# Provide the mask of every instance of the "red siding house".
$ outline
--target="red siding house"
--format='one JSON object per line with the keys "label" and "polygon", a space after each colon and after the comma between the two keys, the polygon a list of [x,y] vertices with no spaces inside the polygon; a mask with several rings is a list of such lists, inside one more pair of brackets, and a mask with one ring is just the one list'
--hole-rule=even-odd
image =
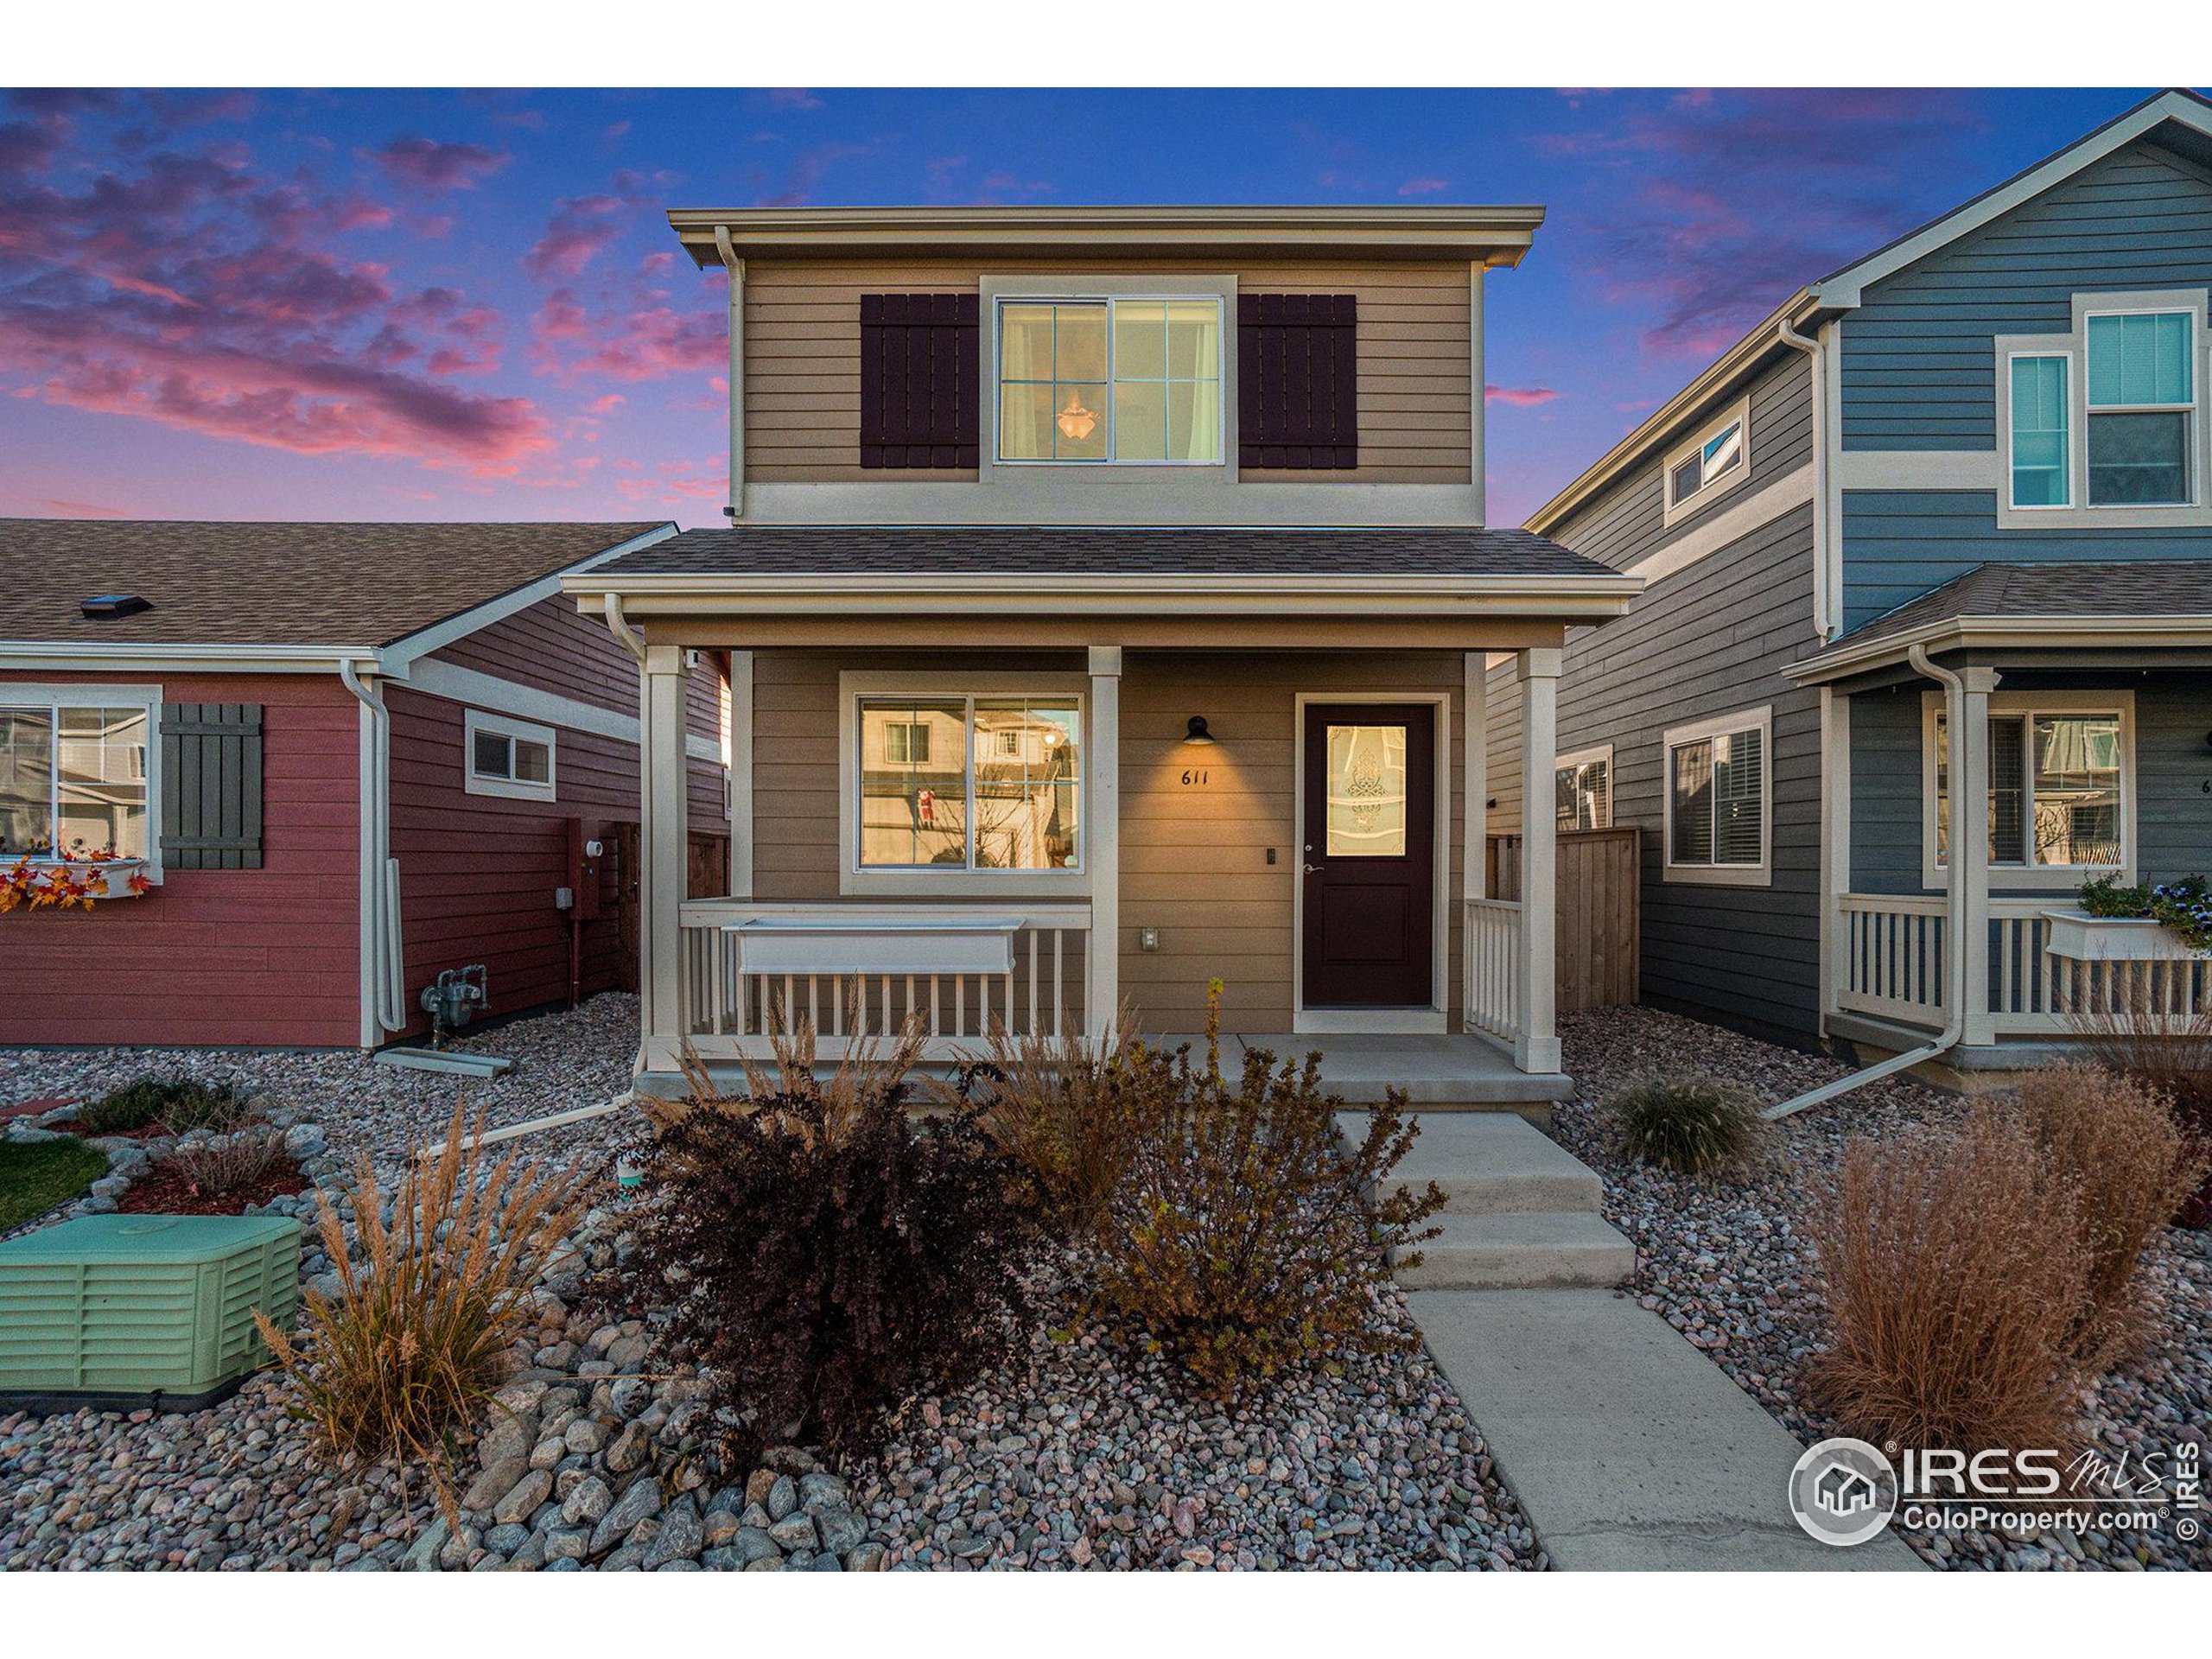
{"label": "red siding house", "polygon": [[[444,969],[485,965],[494,1016],[636,984],[639,664],[607,625],[559,595],[559,580],[673,533],[658,524],[384,524],[13,520],[0,530],[0,872],[77,868],[100,855],[92,910],[17,907],[0,918],[0,1044],[375,1046],[427,1033],[419,993]],[[720,891],[727,853],[727,653],[704,652],[689,671],[686,744],[694,878]]]}

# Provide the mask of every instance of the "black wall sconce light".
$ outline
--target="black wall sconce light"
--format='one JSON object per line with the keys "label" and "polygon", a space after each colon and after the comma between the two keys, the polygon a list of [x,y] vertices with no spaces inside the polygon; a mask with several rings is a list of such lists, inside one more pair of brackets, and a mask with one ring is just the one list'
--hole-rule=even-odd
{"label": "black wall sconce light", "polygon": [[1210,733],[1206,717],[1195,715],[1188,718],[1185,735],[1182,741],[1185,746],[1210,747],[1216,745],[1217,741]]}

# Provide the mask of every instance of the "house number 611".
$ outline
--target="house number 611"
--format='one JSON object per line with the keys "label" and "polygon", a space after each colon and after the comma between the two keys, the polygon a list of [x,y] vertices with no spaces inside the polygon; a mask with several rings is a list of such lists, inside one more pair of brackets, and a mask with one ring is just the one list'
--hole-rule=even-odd
{"label": "house number 611", "polygon": [[1185,768],[1180,774],[1180,784],[1185,786],[1205,786],[1209,781],[1209,772],[1204,768]]}

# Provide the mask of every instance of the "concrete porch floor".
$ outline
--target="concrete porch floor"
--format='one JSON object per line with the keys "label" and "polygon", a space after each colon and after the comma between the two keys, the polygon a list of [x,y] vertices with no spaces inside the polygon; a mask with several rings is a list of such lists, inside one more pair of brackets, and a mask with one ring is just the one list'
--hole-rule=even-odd
{"label": "concrete porch floor", "polygon": [[[1551,1103],[1573,1098],[1573,1081],[1563,1073],[1522,1073],[1500,1046],[1473,1033],[1411,1033],[1371,1034],[1284,1033],[1223,1037],[1222,1066],[1225,1073],[1241,1066],[1245,1050],[1266,1050],[1280,1062],[1320,1052],[1322,1084],[1350,1105],[1380,1103],[1390,1088],[1402,1089],[1412,1103],[1431,1109],[1453,1107],[1547,1111]],[[1196,1052],[1203,1048],[1204,1036],[1177,1035],[1150,1039],[1171,1046],[1188,1041]]]}

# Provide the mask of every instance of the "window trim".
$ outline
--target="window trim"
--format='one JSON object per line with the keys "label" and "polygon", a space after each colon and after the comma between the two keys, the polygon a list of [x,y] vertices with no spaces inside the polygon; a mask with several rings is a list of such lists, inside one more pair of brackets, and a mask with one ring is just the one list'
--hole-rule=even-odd
{"label": "window trim", "polygon": [[[1995,334],[1992,363],[1996,418],[1993,441],[1998,454],[1995,521],[1998,530],[2107,529],[2116,525],[2152,529],[2212,527],[2212,390],[2208,390],[2208,370],[2212,370],[2212,329],[2206,326],[2210,289],[2080,291],[2070,296],[2070,332]],[[2088,503],[2088,322],[2091,316],[2177,313],[2190,316],[2192,391],[2187,450],[2192,494],[2184,504]],[[2068,358],[2069,505],[2018,507],[2012,503],[2010,360],[2015,356]]]}
{"label": "window trim", "polygon": [[[558,763],[556,728],[467,706],[463,715],[462,770],[465,791],[470,795],[550,803],[557,799]],[[548,776],[543,783],[513,778],[489,777],[476,771],[475,741],[480,733],[543,744],[546,747]]]}
{"label": "window trim", "polygon": [[[1070,899],[1090,893],[1092,806],[1089,677],[1082,672],[951,671],[934,672],[842,671],[838,677],[839,719],[838,798],[839,893],[849,897],[969,897]],[[862,866],[859,860],[861,703],[864,700],[910,696],[920,699],[1014,696],[1074,698],[1082,767],[1078,772],[1077,863],[1074,868],[1040,870]]]}
{"label": "window trim", "polygon": [[[2198,456],[2200,429],[2202,423],[2203,370],[2199,360],[2202,353],[2202,301],[2190,304],[2091,304],[2079,308],[2077,324],[2082,340],[2082,437],[2084,487],[2081,499],[2084,510],[2104,514],[2113,511],[2183,510],[2199,506],[2203,501],[2202,465]],[[2099,410],[2089,404],[2089,332],[2091,323],[2101,317],[2183,315],[2189,328],[2188,359],[2192,396],[2186,402],[2112,405]],[[2188,471],[2189,493],[2179,500],[2149,503],[2096,503],[2088,490],[2088,423],[2094,414],[2175,413],[2185,415],[2183,460]]]}
{"label": "window trim", "polygon": [[[163,880],[161,836],[162,809],[161,765],[162,745],[161,729],[165,689],[159,683],[115,683],[87,681],[77,683],[0,683],[0,706],[35,708],[143,707],[147,716],[146,793],[146,848],[141,873],[157,886]],[[0,852],[0,865],[12,867],[21,855]],[[64,862],[55,858],[31,855],[34,866]]]}
{"label": "window trim", "polygon": [[[2131,689],[2108,691],[2039,691],[1994,692],[1989,697],[1989,715],[2031,718],[2036,715],[2120,714],[2120,838],[2123,862],[2120,866],[2085,865],[1990,864],[1990,889],[2074,890],[2092,875],[2117,874],[2123,882],[2133,882],[2137,866],[2138,779],[2135,753],[2135,694]],[[1921,713],[1921,806],[1923,890],[1948,892],[1949,868],[1938,855],[1936,721],[1947,701],[1942,691],[1923,691]],[[2024,779],[2029,815],[2033,811],[2033,762],[2030,755]]]}
{"label": "window trim", "polygon": [[1605,795],[1605,822],[1592,829],[1609,829],[1614,826],[1614,744],[1607,742],[1556,754],[1554,764],[1554,798],[1556,795],[1556,774],[1572,766],[1584,766],[1594,761],[1604,761],[1607,778]]}
{"label": "window trim", "polygon": [[[1235,327],[1228,302],[1220,293],[1142,289],[1119,291],[1084,291],[994,294],[991,300],[989,401],[991,405],[992,464],[997,467],[1071,468],[1096,470],[1155,467],[1181,469],[1224,467],[1230,435],[1227,405],[1235,391],[1228,379],[1231,357],[1227,334]],[[1108,454],[1096,460],[1006,456],[1003,452],[1003,313],[1009,304],[1103,304],[1107,308],[1106,421]],[[1212,460],[1121,459],[1117,452],[1114,311],[1119,302],[1143,303],[1211,303],[1216,308],[1217,322],[1217,454]]]}
{"label": "window trim", "polygon": [[[1702,425],[1693,438],[1671,448],[1663,458],[1660,476],[1663,526],[1670,526],[1705,509],[1710,502],[1741,486],[1750,477],[1753,461],[1750,394],[1746,392],[1727,409]],[[1735,424],[1742,426],[1741,461],[1713,482],[1703,482],[1691,497],[1677,502],[1674,494],[1673,475],[1677,466]]]}
{"label": "window trim", "polygon": [[[2086,435],[2077,454],[2075,431],[2074,384],[2077,372],[2073,354],[2064,350],[2021,348],[2007,350],[2002,356],[2004,391],[1999,436],[2005,453],[2005,492],[2002,509],[2016,512],[2041,514],[2073,510],[2077,500],[2085,499],[2086,467]],[[2066,499],[2054,503],[2024,505],[2016,500],[2017,451],[2012,408],[2012,367],[2016,361],[2024,360],[2056,360],[2063,368],[2062,394],[2068,424],[2064,435],[2063,469]],[[2076,480],[2077,469],[2084,473],[2083,480]]]}
{"label": "window trim", "polygon": [[[1771,703],[1668,728],[1662,734],[1662,869],[1664,882],[1693,885],[1768,887],[1772,885],[1775,772]],[[1673,753],[1679,747],[1709,738],[1756,730],[1762,734],[1761,856],[1757,864],[1681,864],[1673,858]]]}

